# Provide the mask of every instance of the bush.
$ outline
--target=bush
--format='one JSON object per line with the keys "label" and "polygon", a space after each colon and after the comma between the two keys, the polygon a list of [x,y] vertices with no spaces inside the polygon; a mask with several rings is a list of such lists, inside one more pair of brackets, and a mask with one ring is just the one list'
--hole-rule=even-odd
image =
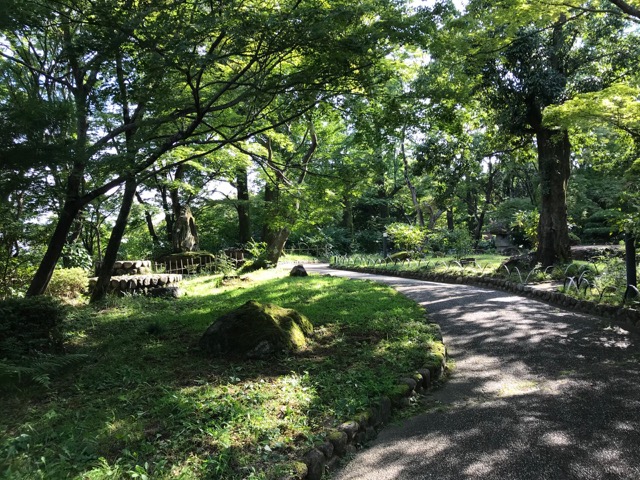
{"label": "bush", "polygon": [[469,232],[465,229],[456,229],[452,230],[441,230],[431,234],[428,238],[428,245],[432,251],[453,255],[458,258],[471,254],[473,250],[473,241]]}
{"label": "bush", "polygon": [[386,231],[391,238],[395,246],[401,250],[418,251],[420,250],[426,238],[426,233],[424,229],[418,226],[401,223],[393,223],[386,226]]}
{"label": "bush", "polygon": [[87,273],[83,268],[74,268],[56,269],[47,288],[46,293],[51,296],[63,299],[76,299],[86,291],[88,282]]}
{"label": "bush", "polygon": [[514,237],[523,236],[528,244],[528,246],[535,249],[538,244],[538,226],[540,219],[540,215],[537,209],[536,210],[522,211],[518,211],[515,213],[513,222],[511,225]]}
{"label": "bush", "polygon": [[63,350],[61,326],[66,314],[64,307],[54,298],[42,296],[22,298],[10,298],[0,302],[0,358],[13,358],[36,353],[57,353]]}

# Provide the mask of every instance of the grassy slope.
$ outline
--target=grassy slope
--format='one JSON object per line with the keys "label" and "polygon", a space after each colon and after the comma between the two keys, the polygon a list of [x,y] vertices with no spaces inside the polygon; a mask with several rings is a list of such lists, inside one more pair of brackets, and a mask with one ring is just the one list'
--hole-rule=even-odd
{"label": "grassy slope", "polygon": [[[258,282],[240,282],[233,287],[218,289],[214,277],[203,277],[186,282],[187,296],[175,301],[140,298],[114,300],[109,308],[99,312],[83,306],[69,323],[71,351],[88,354],[88,361],[53,382],[49,391],[31,385],[1,396],[0,474],[7,478],[191,478],[278,478],[287,468],[287,463],[313,444],[322,430],[362,410],[374,398],[390,390],[398,376],[422,366],[427,358],[432,334],[421,309],[404,297],[379,284],[316,276],[303,279],[280,278]],[[309,346],[301,355],[266,361],[236,361],[205,358],[196,347],[200,335],[215,318],[251,299],[297,309],[309,317],[317,330]]]}

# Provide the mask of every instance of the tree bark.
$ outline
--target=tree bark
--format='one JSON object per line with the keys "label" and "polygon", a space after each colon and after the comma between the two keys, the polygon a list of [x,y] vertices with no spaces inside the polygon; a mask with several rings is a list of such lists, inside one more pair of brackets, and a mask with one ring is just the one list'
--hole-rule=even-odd
{"label": "tree bark", "polygon": [[405,133],[403,128],[401,143],[401,154],[404,170],[403,168],[405,182],[410,192],[413,205],[416,212],[417,222],[420,227],[424,227],[425,225],[423,212],[417,196],[417,190],[411,181],[409,173],[409,166],[404,144],[405,140]]}
{"label": "tree bark", "polygon": [[26,296],[34,296],[44,294],[63,249],[66,243],[67,237],[75,219],[81,209],[77,202],[73,201],[67,200],[64,205],[57,222],[56,227],[51,237],[44,255],[26,293]]}
{"label": "tree bark", "polygon": [[236,168],[237,211],[238,215],[239,237],[239,243],[244,245],[251,240],[250,204],[249,206],[250,198],[248,184],[248,175],[246,166]]}
{"label": "tree bark", "polygon": [[627,286],[625,294],[625,299],[634,298],[638,296],[637,287],[636,253],[636,239],[634,235],[630,233],[625,233],[625,248],[626,270]]}
{"label": "tree bark", "polygon": [[290,230],[286,227],[271,232],[266,240],[267,248],[265,255],[266,260],[270,266],[276,266],[282,254],[286,243],[290,234]]}
{"label": "tree bark", "polygon": [[346,195],[344,196],[343,211],[342,224],[345,229],[347,229],[350,238],[352,239],[354,235],[354,228],[353,209],[351,199]]}
{"label": "tree bark", "polygon": [[537,260],[545,267],[560,262],[566,262],[570,260],[571,256],[568,227],[566,197],[568,181],[570,174],[570,144],[567,130],[559,131],[541,127],[536,132],[538,155],[538,161],[541,185],[540,220],[538,228],[538,243]]}
{"label": "tree bark", "polygon": [[117,259],[118,252],[126,227],[136,191],[137,186],[134,176],[126,180],[124,194],[122,202],[117,219],[111,233],[104,257],[98,276],[97,283],[91,295],[90,303],[94,303],[103,299],[106,295],[114,265]]}
{"label": "tree bark", "polygon": [[135,196],[137,200],[141,205],[145,207],[144,217],[145,215],[145,221],[147,225],[148,231],[152,239],[154,245],[159,245],[160,241],[158,236],[155,230],[153,223],[152,215],[148,209],[146,204],[138,192],[136,192]]}
{"label": "tree bark", "polygon": [[455,227],[454,221],[453,210],[452,208],[447,208],[446,212],[447,228],[449,231],[453,231]]}

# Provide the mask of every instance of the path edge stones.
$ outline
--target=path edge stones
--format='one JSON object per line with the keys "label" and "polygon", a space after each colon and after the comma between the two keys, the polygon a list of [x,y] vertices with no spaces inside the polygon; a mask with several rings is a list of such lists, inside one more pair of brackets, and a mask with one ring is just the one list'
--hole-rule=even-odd
{"label": "path edge stones", "polygon": [[294,473],[284,476],[281,480],[321,480],[326,472],[334,471],[339,465],[342,458],[353,454],[366,443],[376,438],[379,430],[390,420],[393,412],[412,405],[411,398],[432,388],[435,381],[443,378],[447,372],[447,350],[441,334],[439,325],[429,322],[436,332],[435,343],[441,345],[441,353],[432,350],[432,361],[409,375],[398,377],[398,381],[390,393],[372,401],[369,407],[364,411],[334,428],[327,430],[322,440],[304,454],[300,460],[292,462],[291,469]]}

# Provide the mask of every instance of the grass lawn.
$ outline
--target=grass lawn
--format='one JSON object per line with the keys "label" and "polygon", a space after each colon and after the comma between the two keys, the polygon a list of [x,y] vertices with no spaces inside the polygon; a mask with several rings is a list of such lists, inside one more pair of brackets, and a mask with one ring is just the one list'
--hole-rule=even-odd
{"label": "grass lawn", "polygon": [[[319,440],[323,431],[363,410],[370,401],[392,390],[399,377],[423,366],[438,349],[421,308],[398,293],[378,284],[324,276],[267,278],[264,274],[220,288],[218,277],[200,277],[183,282],[187,295],[177,300],[138,298],[113,299],[101,312],[87,306],[76,307],[67,325],[69,352],[87,355],[84,361],[53,379],[49,388],[27,383],[0,394],[0,477],[13,479],[200,478],[278,478],[286,474],[289,464]],[[206,358],[196,347],[201,334],[217,317],[251,299],[297,309],[311,320],[316,329],[307,349],[298,355],[263,361]]]}
{"label": "grass lawn", "polygon": [[471,255],[464,258],[472,258],[476,261],[471,263],[463,262],[453,256],[429,257],[420,259],[402,260],[395,261],[389,260],[385,263],[380,256],[372,255],[360,255],[356,254],[348,258],[340,257],[334,257],[333,261],[337,258],[337,265],[354,266],[368,266],[383,270],[394,271],[402,270],[409,271],[428,271],[434,273],[453,273],[457,272],[469,275],[478,275],[489,274],[498,271],[501,264],[510,257],[507,256],[495,254],[487,254]]}

